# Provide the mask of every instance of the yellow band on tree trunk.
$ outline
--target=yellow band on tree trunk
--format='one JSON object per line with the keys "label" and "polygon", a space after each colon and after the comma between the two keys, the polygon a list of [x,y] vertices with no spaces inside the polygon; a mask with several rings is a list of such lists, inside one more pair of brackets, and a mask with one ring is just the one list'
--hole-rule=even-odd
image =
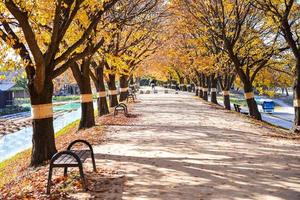
{"label": "yellow band on tree trunk", "polygon": [[117,90],[109,90],[109,95],[117,95],[118,94]]}
{"label": "yellow band on tree trunk", "polygon": [[53,116],[53,107],[52,103],[47,104],[33,105],[32,106],[31,112],[32,118],[33,119],[43,119],[52,118]]}
{"label": "yellow band on tree trunk", "polygon": [[81,94],[80,97],[81,103],[86,103],[93,102],[93,95],[91,94]]}
{"label": "yellow band on tree trunk", "polygon": [[229,96],[230,95],[230,91],[223,91],[223,96]]}
{"label": "yellow band on tree trunk", "polygon": [[300,99],[294,99],[294,102],[293,100],[294,107],[298,108],[299,106],[300,108]]}
{"label": "yellow band on tree trunk", "polygon": [[254,97],[254,93],[253,92],[249,92],[244,94],[246,100],[249,99],[255,98]]}
{"label": "yellow band on tree trunk", "polygon": [[120,88],[120,92],[127,92],[128,90],[128,88]]}
{"label": "yellow band on tree trunk", "polygon": [[99,93],[98,91],[98,96],[99,98],[106,97],[106,91],[100,91]]}

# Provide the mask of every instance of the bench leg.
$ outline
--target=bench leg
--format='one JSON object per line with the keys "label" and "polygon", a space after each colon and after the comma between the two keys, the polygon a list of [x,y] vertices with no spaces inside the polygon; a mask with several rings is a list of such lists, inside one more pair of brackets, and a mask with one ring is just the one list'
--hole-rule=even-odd
{"label": "bench leg", "polygon": [[46,192],[49,196],[50,193],[51,183],[52,175],[52,171],[53,169],[51,165],[50,166],[50,167],[48,175],[47,192],[46,190]]}
{"label": "bench leg", "polygon": [[123,112],[125,117],[126,115],[126,111],[124,107]]}
{"label": "bench leg", "polygon": [[97,170],[96,171],[96,166],[95,161],[94,154],[95,153],[91,152],[91,155],[93,167],[93,171],[96,172]]}
{"label": "bench leg", "polygon": [[65,167],[64,170],[64,175],[65,177],[68,176],[67,171],[68,171],[68,167]]}
{"label": "bench leg", "polygon": [[85,191],[87,191],[87,187],[85,177],[83,172],[83,168],[81,163],[79,166],[80,175],[82,180],[82,184]]}

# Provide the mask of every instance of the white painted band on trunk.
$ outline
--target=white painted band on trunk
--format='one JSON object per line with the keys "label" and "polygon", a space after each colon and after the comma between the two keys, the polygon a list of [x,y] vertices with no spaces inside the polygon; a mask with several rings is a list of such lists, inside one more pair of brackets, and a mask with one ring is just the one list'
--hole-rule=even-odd
{"label": "white painted band on trunk", "polygon": [[106,97],[107,93],[106,95],[106,91],[100,91],[99,93],[98,91],[98,96],[99,98]]}
{"label": "white painted band on trunk", "polygon": [[208,88],[203,88],[203,92],[208,92]]}
{"label": "white painted band on trunk", "polygon": [[180,87],[183,87],[184,85],[185,84],[180,84]]}
{"label": "white painted band on trunk", "polygon": [[188,83],[187,87],[191,87],[190,83],[189,85]]}
{"label": "white painted band on trunk", "polygon": [[223,91],[222,94],[223,92],[223,96],[229,96],[230,95],[230,91]]}
{"label": "white painted band on trunk", "polygon": [[93,95],[91,94],[81,94],[80,97],[81,103],[86,103],[93,102]]}
{"label": "white painted band on trunk", "polygon": [[109,90],[109,95],[117,95],[118,94],[117,90]]}
{"label": "white painted band on trunk", "polygon": [[294,107],[298,108],[299,106],[300,108],[300,99],[296,99],[293,101]]}
{"label": "white painted band on trunk", "polygon": [[171,88],[172,87],[177,85],[171,84]]}
{"label": "white painted band on trunk", "polygon": [[128,90],[128,88],[120,88],[120,92],[127,92]]}
{"label": "white painted band on trunk", "polygon": [[211,88],[211,92],[217,92],[217,88]]}
{"label": "white painted band on trunk", "polygon": [[200,90],[203,90],[203,87],[200,87]]}
{"label": "white painted band on trunk", "polygon": [[47,104],[33,105],[32,106],[31,113],[32,119],[45,119],[53,117],[53,107],[52,103]]}
{"label": "white painted band on trunk", "polygon": [[244,94],[246,100],[249,99],[255,98],[254,97],[254,93],[253,92],[249,92]]}

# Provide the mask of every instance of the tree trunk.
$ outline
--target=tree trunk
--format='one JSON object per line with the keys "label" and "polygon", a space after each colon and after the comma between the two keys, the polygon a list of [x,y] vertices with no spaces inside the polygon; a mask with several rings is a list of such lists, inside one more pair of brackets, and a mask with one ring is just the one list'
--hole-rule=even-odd
{"label": "tree trunk", "polygon": [[208,93],[207,88],[204,88],[203,91],[203,100],[208,101]]}
{"label": "tree trunk", "polygon": [[203,89],[200,85],[199,93],[199,97],[203,99]]}
{"label": "tree trunk", "polygon": [[227,110],[231,110],[230,99],[230,89],[232,86],[235,79],[235,75],[231,75],[225,74],[225,75],[218,77],[218,82],[220,87],[221,87],[223,94],[223,100],[224,106]]}
{"label": "tree trunk", "polygon": [[95,126],[95,120],[94,113],[93,102],[88,102],[86,103],[81,103],[81,118],[80,122],[79,129],[83,129],[88,128]]}
{"label": "tree trunk", "polygon": [[195,89],[195,84],[193,82],[191,85],[191,92],[195,92],[196,88]]}
{"label": "tree trunk", "polygon": [[195,95],[198,96],[199,96],[199,86],[196,86],[195,91]]}
{"label": "tree trunk", "polygon": [[199,80],[199,89],[198,94],[200,98],[203,98],[203,89],[202,78],[200,74],[198,78]]}
{"label": "tree trunk", "polygon": [[[49,116],[48,118],[37,119],[33,119],[32,122],[33,133],[32,140],[32,148],[31,161],[30,165],[34,167],[42,164],[46,161],[51,159],[53,155],[57,152],[55,144],[54,133],[53,120],[53,116]],[[48,79],[45,84],[45,86],[42,92],[38,94],[35,91],[33,84],[28,84],[31,102],[32,106],[47,104],[52,104],[53,87],[53,83],[51,79]]]}
{"label": "tree trunk", "polygon": [[109,74],[108,89],[109,87],[110,92],[109,97],[110,107],[114,107],[118,105],[118,101],[116,88],[115,77],[117,75],[113,74]]}
{"label": "tree trunk", "polygon": [[90,60],[85,60],[85,58],[82,62],[80,66],[78,64],[74,63],[71,67],[73,75],[79,87],[81,96],[81,117],[79,126],[79,130],[82,129],[89,128],[95,126],[95,120],[93,104],[92,91],[91,87],[90,72],[90,68],[89,70],[90,64]]}
{"label": "tree trunk", "polygon": [[122,75],[120,78],[120,95],[119,100],[120,102],[125,101],[128,95],[128,76],[126,75]]}
{"label": "tree trunk", "polygon": [[[250,116],[251,116],[257,119],[258,120],[262,120],[260,112],[259,112],[257,104],[254,98],[253,89],[252,85],[246,81],[245,80],[244,85],[245,96],[249,110],[249,112]],[[248,98],[247,96],[247,93],[253,94],[251,96],[250,94]]]}
{"label": "tree trunk", "polygon": [[180,88],[180,91],[184,91],[184,78],[182,76],[180,79],[180,84],[179,82],[180,86],[179,84]]}
{"label": "tree trunk", "polygon": [[208,89],[207,80],[205,79],[207,79],[205,75],[203,74],[202,73],[202,78],[203,92],[203,100],[208,101]]}
{"label": "tree trunk", "polygon": [[230,95],[228,94],[229,95],[225,94],[223,96],[223,101],[225,109],[230,110],[231,110],[230,99]]}
{"label": "tree trunk", "polygon": [[136,82],[136,89],[139,90],[140,88],[140,77],[136,77],[135,84]]}
{"label": "tree trunk", "polygon": [[103,67],[99,67],[96,69],[97,83],[97,92],[99,93],[97,101],[98,109],[98,116],[103,116],[109,114],[109,110],[106,95],[106,93],[104,81],[104,77],[103,72],[104,68]]}
{"label": "tree trunk", "polygon": [[294,80],[294,85],[293,89],[294,97],[294,102],[295,116],[294,121],[293,132],[298,133],[300,133],[300,59],[298,59],[296,63],[296,72]]}
{"label": "tree trunk", "polygon": [[218,104],[217,99],[217,80],[213,74],[211,77],[211,102],[215,104]]}
{"label": "tree trunk", "polygon": [[189,92],[193,91],[192,90],[191,82],[189,78],[186,78],[187,82],[187,91]]}

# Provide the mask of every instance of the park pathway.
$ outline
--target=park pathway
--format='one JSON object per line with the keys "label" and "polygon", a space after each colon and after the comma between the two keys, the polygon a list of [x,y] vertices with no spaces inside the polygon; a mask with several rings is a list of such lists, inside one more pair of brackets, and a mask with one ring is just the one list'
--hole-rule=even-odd
{"label": "park pathway", "polygon": [[95,151],[98,167],[117,171],[116,180],[110,180],[112,185],[115,189],[102,196],[103,199],[150,200],[160,199],[165,200],[237,199],[257,199],[261,200],[300,199],[300,143],[281,139],[272,138],[266,135],[273,132],[273,129],[254,124],[255,123],[241,115],[208,105],[190,94],[185,93],[175,94],[165,94],[161,91],[157,94],[145,94],[138,97],[141,102],[134,105],[132,112],[141,115],[138,121],[132,126],[107,126],[107,139],[105,143],[95,147]]}

